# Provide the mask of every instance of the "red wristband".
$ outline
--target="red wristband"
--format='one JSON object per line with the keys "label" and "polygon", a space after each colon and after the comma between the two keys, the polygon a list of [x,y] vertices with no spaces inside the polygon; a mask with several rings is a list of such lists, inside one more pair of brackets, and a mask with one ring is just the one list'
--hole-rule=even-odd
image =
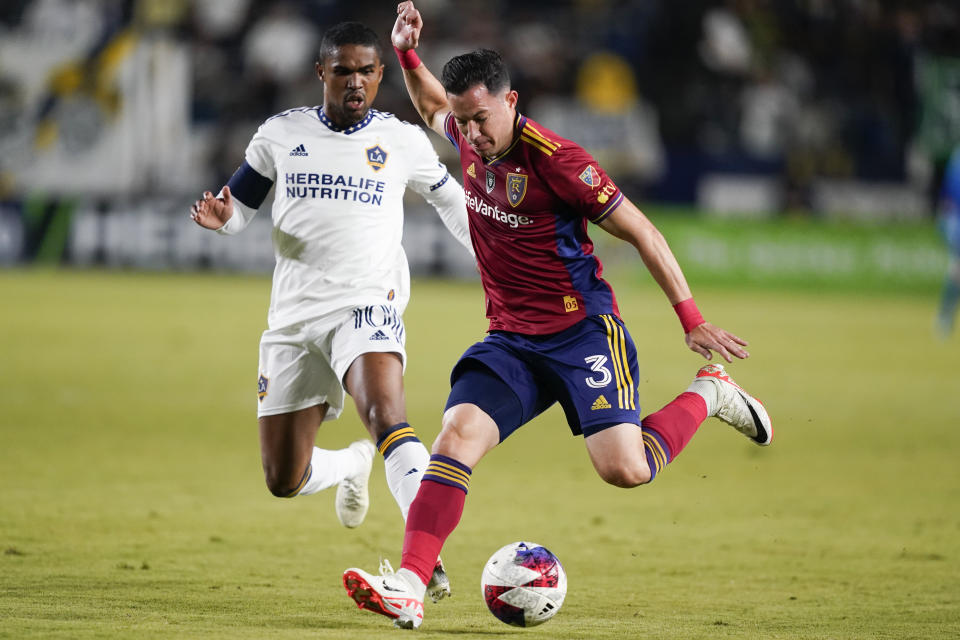
{"label": "red wristband", "polygon": [[421,62],[414,48],[403,51],[394,46],[394,49],[399,60],[401,68],[409,70],[414,69],[420,66]]}
{"label": "red wristband", "polygon": [[682,326],[685,333],[688,333],[695,328],[705,322],[692,297],[673,305],[673,307],[680,320]]}

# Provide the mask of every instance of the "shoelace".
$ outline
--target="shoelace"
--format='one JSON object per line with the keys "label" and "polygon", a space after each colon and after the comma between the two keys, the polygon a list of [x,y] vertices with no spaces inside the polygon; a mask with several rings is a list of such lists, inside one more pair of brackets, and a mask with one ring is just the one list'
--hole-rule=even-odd
{"label": "shoelace", "polygon": [[381,576],[395,575],[395,572],[389,560],[385,558],[380,558],[379,572]]}

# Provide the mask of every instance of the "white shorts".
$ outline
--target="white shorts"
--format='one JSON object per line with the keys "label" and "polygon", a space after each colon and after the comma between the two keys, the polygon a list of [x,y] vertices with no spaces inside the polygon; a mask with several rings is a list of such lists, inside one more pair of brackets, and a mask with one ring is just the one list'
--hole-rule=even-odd
{"label": "white shorts", "polygon": [[406,359],[404,326],[401,315],[392,304],[380,304],[345,310],[330,315],[278,329],[269,329],[262,334],[259,351],[258,416],[282,414],[325,403],[329,405],[325,420],[335,419],[343,410],[345,393],[343,379],[349,367],[359,355],[371,352],[391,352],[399,354],[405,370]]}

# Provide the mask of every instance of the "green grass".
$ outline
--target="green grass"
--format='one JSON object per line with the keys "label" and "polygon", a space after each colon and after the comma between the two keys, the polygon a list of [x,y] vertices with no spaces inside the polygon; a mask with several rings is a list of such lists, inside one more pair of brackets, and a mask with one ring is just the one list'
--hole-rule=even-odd
{"label": "green grass", "polygon": [[[700,288],[697,301],[710,319],[750,340],[751,360],[731,366],[732,375],[768,405],[777,430],[774,445],[762,450],[713,419],[652,486],[627,491],[609,487],[596,477],[580,439],[570,437],[560,411],[552,411],[526,427],[476,467],[463,521],[443,551],[456,595],[441,605],[430,605],[419,638],[619,638],[892,639],[960,636],[960,337],[941,343],[932,337],[933,298]],[[397,562],[403,526],[377,463],[373,472],[371,513],[361,529],[343,530],[333,514],[333,492],[287,501],[271,498],[261,479],[254,412],[257,344],[265,319],[269,281],[258,277],[28,271],[5,271],[0,278],[0,638],[354,638],[399,637],[385,618],[356,610],[339,583],[347,566],[375,567],[381,554]],[[419,281],[406,317],[410,358],[406,381],[409,417],[428,444],[437,433],[451,363],[484,329],[479,285]],[[481,565],[496,548],[517,538],[538,541],[558,553],[570,577],[567,601],[555,620],[535,629],[515,630],[489,616],[478,593]],[[621,306],[641,355],[641,398],[646,414],[684,389],[701,361],[684,347],[676,318],[648,277],[637,284],[617,280]],[[353,409],[320,430],[320,446],[341,447],[363,433]]]}
{"label": "green grass", "polygon": [[[907,222],[867,224],[809,218],[776,217],[766,220],[711,219],[691,210],[653,208],[646,212],[667,238],[688,278],[699,285],[776,288],[813,292],[832,291],[935,295],[941,287],[947,264],[947,253],[933,220]],[[630,245],[620,242],[605,234],[594,234],[601,256],[621,258],[622,263],[635,265],[638,273],[643,269]]]}

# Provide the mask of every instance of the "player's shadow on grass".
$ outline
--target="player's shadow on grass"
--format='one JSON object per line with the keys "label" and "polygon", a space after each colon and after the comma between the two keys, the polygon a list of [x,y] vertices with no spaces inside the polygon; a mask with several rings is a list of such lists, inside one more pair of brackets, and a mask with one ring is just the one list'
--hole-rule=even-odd
{"label": "player's shadow on grass", "polygon": [[500,636],[511,633],[523,633],[525,629],[518,627],[511,627],[504,624],[501,629],[497,630],[482,629],[446,628],[430,629],[426,630],[420,629],[421,633],[429,633],[433,632],[445,635],[467,635],[483,635]]}
{"label": "player's shadow on grass", "polygon": [[[401,631],[394,628],[391,621],[381,616],[382,620],[373,620],[374,616],[369,616],[369,612],[364,612],[360,615],[367,615],[368,619],[364,620],[359,618],[348,622],[341,619],[326,620],[322,619],[308,619],[301,616],[280,618],[273,621],[268,627],[273,629],[284,628],[317,629],[338,629],[364,631],[370,632],[370,623],[374,621],[376,628],[388,631]],[[456,627],[444,625],[441,620],[433,620],[429,628],[419,628],[419,633],[447,635],[463,635],[502,636],[506,634],[523,633],[526,629],[500,624],[499,628],[491,629]],[[364,637],[361,633],[358,637]]]}

